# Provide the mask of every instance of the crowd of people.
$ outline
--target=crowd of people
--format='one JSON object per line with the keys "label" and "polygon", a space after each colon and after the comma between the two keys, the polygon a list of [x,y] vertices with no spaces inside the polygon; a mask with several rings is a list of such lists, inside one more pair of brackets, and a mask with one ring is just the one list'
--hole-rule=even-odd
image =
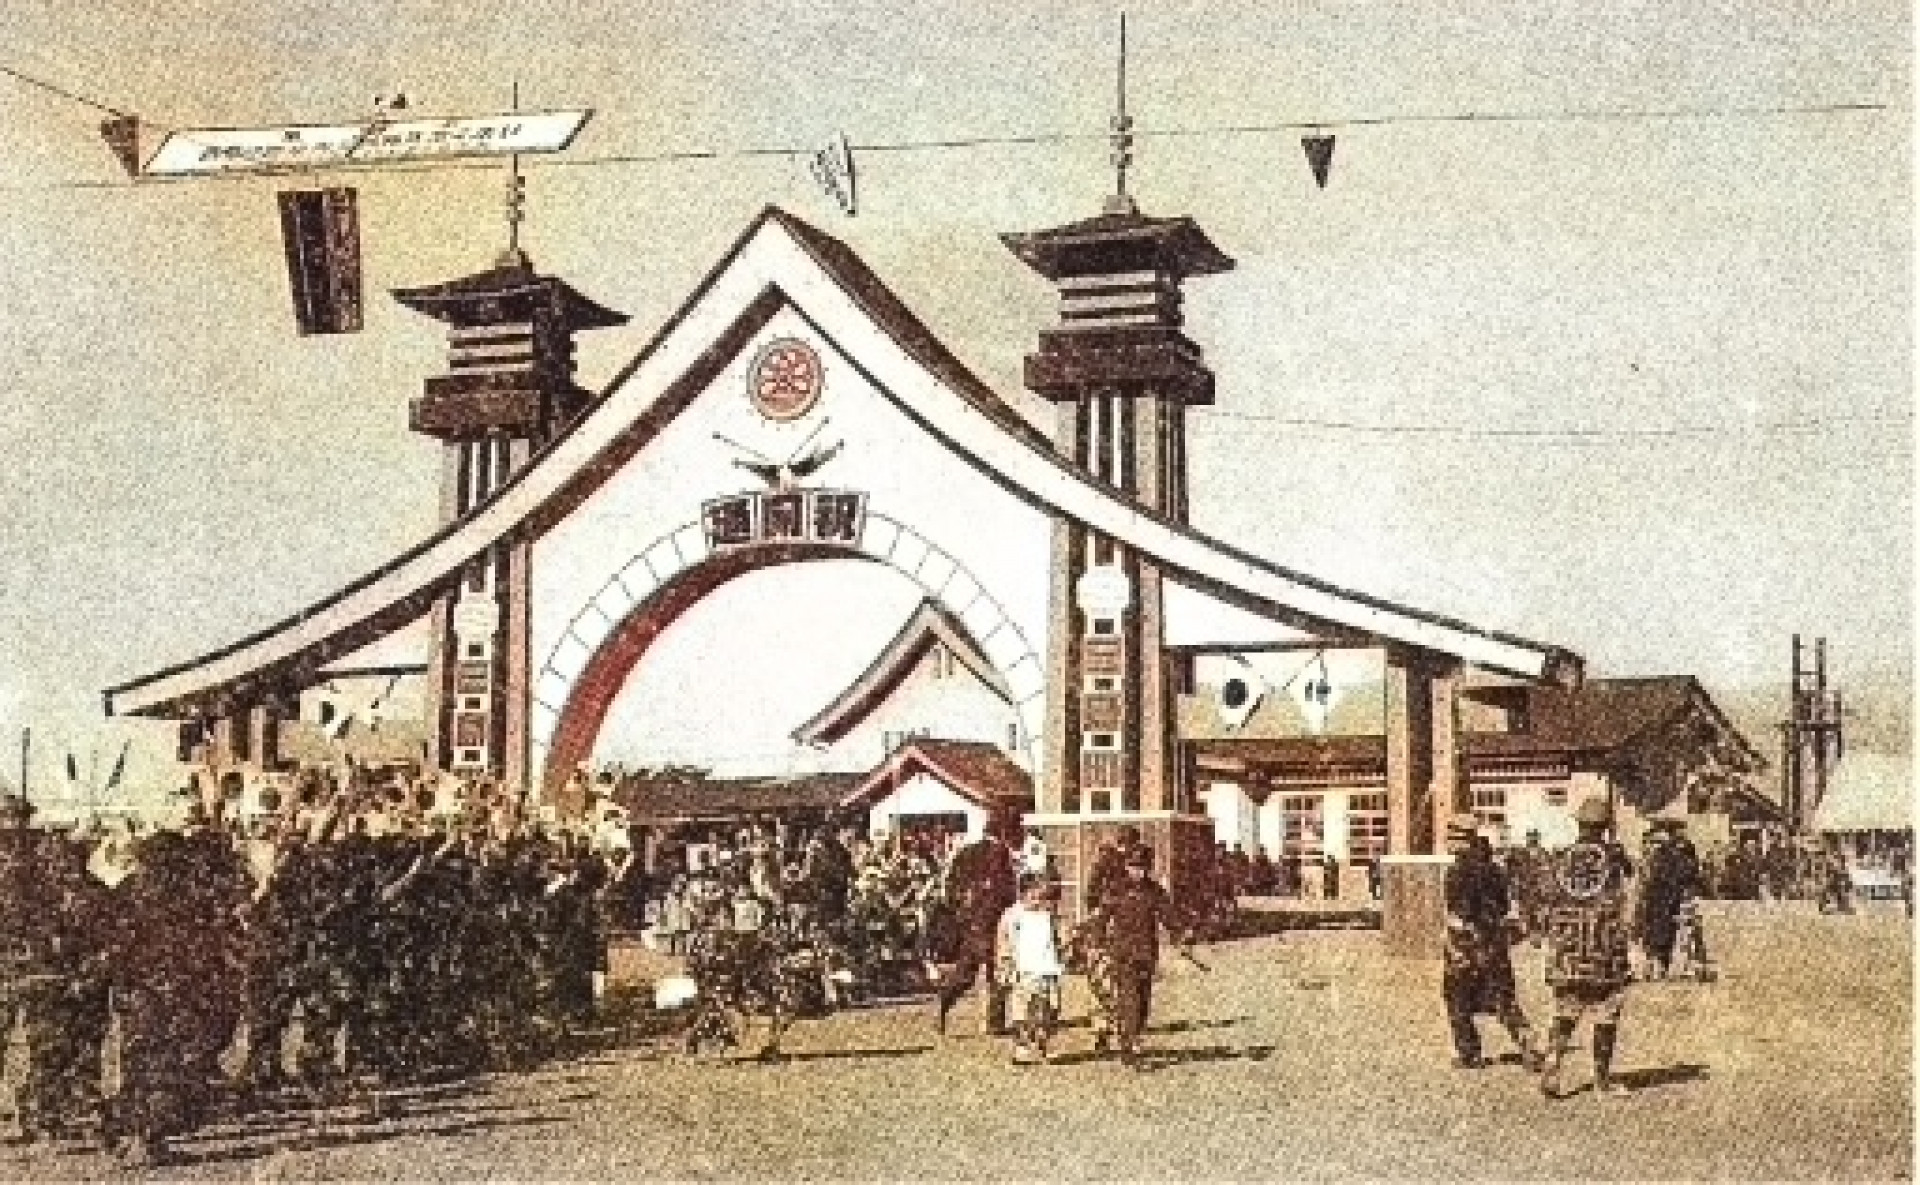
{"label": "crowd of people", "polygon": [[[1086,871],[1081,920],[1069,931],[1060,923],[1060,869],[1039,836],[999,822],[970,844],[927,833],[871,838],[830,818],[810,828],[762,820],[698,844],[670,832],[656,837],[647,861],[630,835],[531,819],[522,796],[482,782],[457,788],[458,811],[427,811],[429,796],[403,780],[378,785],[350,767],[340,778],[310,769],[268,814],[224,820],[221,798],[196,803],[184,826],[128,837],[37,828],[23,798],[0,800],[0,1035],[24,1027],[27,1060],[16,1109],[22,1140],[99,1139],[130,1164],[152,1163],[221,1107],[336,1102],[438,1077],[531,1066],[567,1051],[592,1024],[613,930],[646,931],[663,951],[684,956],[708,1004],[758,1007],[772,1014],[771,1051],[784,1018],[875,996],[931,995],[941,1034],[960,999],[980,984],[987,1031],[1011,1038],[1014,1062],[1049,1060],[1064,977],[1085,973],[1094,1001],[1094,1051],[1138,1060],[1163,933],[1184,943],[1229,925],[1240,896],[1298,891],[1310,865],[1217,847],[1176,908],[1152,875],[1153,853],[1132,827],[1109,832]],[[1531,1064],[1553,1076],[1581,1014],[1594,1013],[1594,1063],[1604,1089],[1634,944],[1647,978],[1707,962],[1693,904],[1787,844],[1703,859],[1679,828],[1654,827],[1637,857],[1609,838],[1610,817],[1592,802],[1581,807],[1577,843],[1549,852],[1537,837],[1497,853],[1465,815],[1448,828],[1446,1005],[1459,1066],[1483,1065],[1474,1016],[1498,1015]],[[1516,1002],[1509,946],[1528,937],[1546,944],[1557,1011],[1546,1044],[1536,1045]],[[104,1098],[105,1047],[117,1017],[119,1091]],[[1831,864],[1811,863],[1779,888],[1831,873]]]}
{"label": "crowd of people", "polygon": [[[129,843],[31,826],[31,807],[15,796],[0,804],[0,1034],[24,1025],[27,1063],[16,1106],[21,1140],[98,1139],[130,1164],[152,1163],[223,1103],[272,1107],[287,1095],[328,1104],[361,1092],[488,1068],[526,1067],[564,1050],[592,1015],[597,974],[604,971],[604,907],[632,876],[632,853],[596,851],[582,833],[545,827],[521,815],[512,796],[475,796],[472,816],[429,818],[407,809],[406,795],[315,775],[280,813],[245,825],[223,825],[217,804],[196,804],[182,827],[154,830]],[[103,1056],[113,1017],[118,1018],[118,1093],[102,1099]]]}

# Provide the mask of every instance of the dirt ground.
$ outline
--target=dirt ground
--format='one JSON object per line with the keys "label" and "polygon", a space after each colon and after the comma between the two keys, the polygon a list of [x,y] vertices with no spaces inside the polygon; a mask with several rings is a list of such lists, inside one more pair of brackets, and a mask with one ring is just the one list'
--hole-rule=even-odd
{"label": "dirt ground", "polygon": [[[1148,1063],[1139,1071],[1089,1059],[1084,995],[1069,993],[1065,1058],[1050,1066],[1012,1067],[1004,1043],[979,1036],[979,1003],[962,1003],[952,1038],[936,1039],[927,1004],[860,1010],[796,1026],[781,1064],[684,1059],[646,1041],[530,1075],[497,1077],[409,1097],[399,1115],[375,1121],[356,1108],[223,1125],[181,1144],[182,1162],[155,1175],[185,1180],[676,1178],[1047,1179],[1909,1179],[1912,1172],[1911,924],[1895,909],[1823,918],[1807,906],[1708,906],[1708,931],[1722,970],[1715,984],[1643,983],[1631,989],[1618,1064],[1631,1091],[1624,1099],[1591,1094],[1584,1050],[1572,1065],[1576,1096],[1549,1102],[1515,1063],[1472,1072],[1450,1069],[1436,965],[1386,959],[1371,932],[1304,933],[1218,944],[1200,950],[1209,970],[1169,959],[1157,989]],[[33,1148],[0,1148],[0,1179],[96,1179],[115,1175],[104,1156]],[[1524,1007],[1544,1027],[1539,952],[1519,948]],[[1508,1047],[1488,1020],[1489,1052]]]}

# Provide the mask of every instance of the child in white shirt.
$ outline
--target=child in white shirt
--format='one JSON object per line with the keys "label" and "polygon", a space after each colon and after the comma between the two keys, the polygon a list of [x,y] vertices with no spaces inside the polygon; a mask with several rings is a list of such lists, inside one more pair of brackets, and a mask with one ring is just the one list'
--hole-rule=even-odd
{"label": "child in white shirt", "polygon": [[1057,1023],[1064,963],[1057,913],[1057,889],[1047,877],[1030,875],[1021,877],[1021,898],[1004,912],[998,927],[996,946],[996,973],[1010,989],[1009,1016],[1014,1032],[1013,1062],[1018,1065],[1047,1060],[1049,1042]]}

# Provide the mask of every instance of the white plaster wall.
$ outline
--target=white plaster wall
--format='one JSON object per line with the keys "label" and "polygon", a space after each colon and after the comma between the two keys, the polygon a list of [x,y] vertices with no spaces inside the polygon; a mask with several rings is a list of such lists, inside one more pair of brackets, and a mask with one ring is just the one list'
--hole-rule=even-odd
{"label": "white plaster wall", "polygon": [[1215,841],[1227,844],[1230,849],[1237,844],[1251,855],[1258,840],[1258,813],[1252,802],[1237,783],[1217,781],[1208,784],[1203,794],[1207,813],[1213,822]]}
{"label": "white plaster wall", "polygon": [[1020,720],[1012,706],[962,663],[955,661],[952,674],[943,678],[935,676],[932,652],[927,654],[904,681],[869,716],[821,754],[818,768],[839,771],[865,771],[875,768],[888,756],[887,735],[919,730],[933,738],[991,743],[1024,768],[1028,762],[1023,732],[1019,749],[1008,751],[1009,728]]}
{"label": "white plaster wall", "polygon": [[[557,709],[566,687],[540,674],[577,614],[621,571],[629,596],[614,588],[601,598],[607,614],[587,613],[572,631],[597,646],[629,603],[706,553],[698,527],[652,554],[653,565],[629,566],[643,550],[684,524],[697,524],[703,500],[760,488],[759,479],[731,464],[741,453],[716,439],[718,433],[776,459],[785,458],[827,420],[814,445],[846,441],[842,452],[804,484],[868,492],[868,513],[891,516],[948,551],[965,571],[949,578],[937,557],[923,565],[923,580],[945,584],[951,597],[965,603],[976,580],[1022,632],[1027,645],[1044,661],[1050,520],[955,455],[890,403],[826,340],[789,309],[777,315],[686,409],[620,471],[535,545],[531,641],[535,699]],[[758,349],[775,337],[797,337],[812,343],[824,362],[823,397],[807,416],[786,425],[764,420],[746,395],[747,372]],[[560,663],[576,672],[588,655],[570,640],[560,653]],[[1014,638],[1004,630],[998,638],[983,640],[992,656],[1003,659]],[[535,733],[539,736],[543,709],[535,703]],[[869,523],[870,542],[888,534]],[[535,748],[536,777],[545,754]],[[963,615],[972,628],[980,612]],[[792,607],[802,621],[805,607]]]}
{"label": "white plaster wall", "polygon": [[984,836],[988,813],[963,797],[939,780],[919,773],[875,804],[869,813],[869,832],[875,836],[894,830],[895,820],[903,816],[963,813],[967,820],[966,840],[971,841]]}

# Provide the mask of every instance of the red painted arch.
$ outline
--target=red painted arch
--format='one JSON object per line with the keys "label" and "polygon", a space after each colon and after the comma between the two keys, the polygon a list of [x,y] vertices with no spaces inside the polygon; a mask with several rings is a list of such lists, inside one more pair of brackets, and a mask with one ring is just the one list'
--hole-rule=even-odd
{"label": "red painted arch", "polygon": [[845,546],[807,543],[759,544],[711,555],[672,577],[631,609],[598,646],[569,687],[565,704],[560,706],[541,779],[543,801],[554,802],[574,770],[590,756],[611,705],[651,644],[689,609],[723,585],[745,574],[787,564],[827,560],[857,560],[880,564],[879,558]]}

